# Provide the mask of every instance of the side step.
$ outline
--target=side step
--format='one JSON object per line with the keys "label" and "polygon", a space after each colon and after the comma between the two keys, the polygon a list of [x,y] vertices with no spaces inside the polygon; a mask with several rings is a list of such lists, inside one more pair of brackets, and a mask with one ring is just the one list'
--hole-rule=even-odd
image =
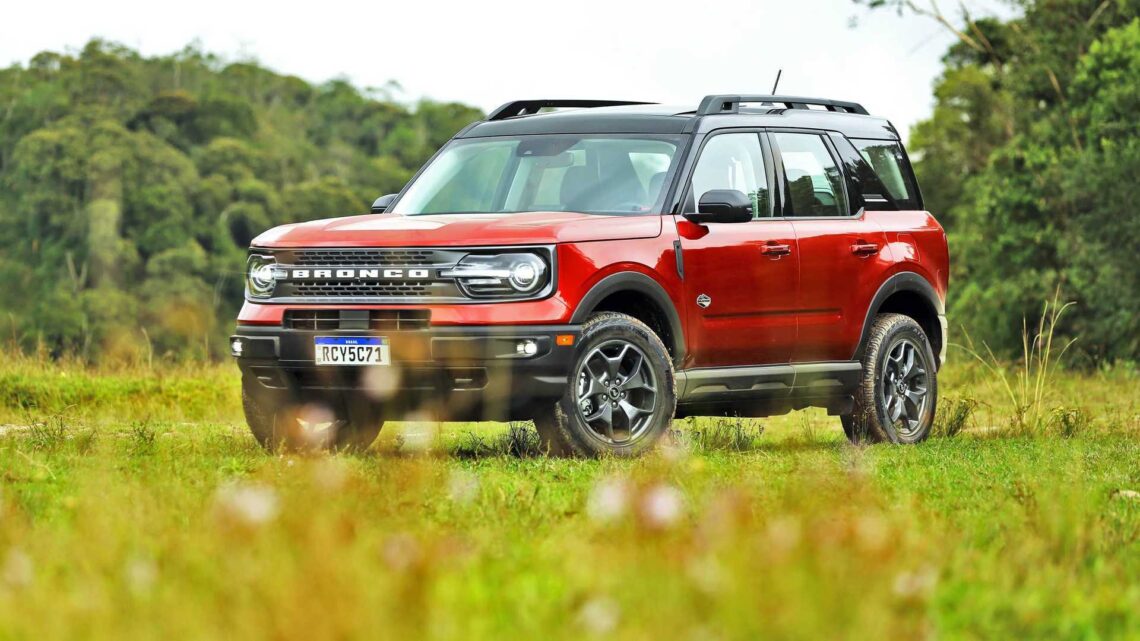
{"label": "side step", "polygon": [[767,396],[772,397],[796,393],[821,394],[825,395],[832,392],[851,391],[858,387],[862,369],[860,361],[837,361],[833,362],[802,363],[759,366],[713,368],[697,368],[676,372],[679,401],[704,400],[719,397],[727,400],[751,396]]}
{"label": "side step", "polygon": [[678,416],[733,414],[743,416],[768,416],[812,406],[827,408],[830,413],[841,414],[850,412],[853,405],[853,396],[860,382],[863,367],[859,361],[826,362],[715,368],[697,368],[676,372],[678,395]]}

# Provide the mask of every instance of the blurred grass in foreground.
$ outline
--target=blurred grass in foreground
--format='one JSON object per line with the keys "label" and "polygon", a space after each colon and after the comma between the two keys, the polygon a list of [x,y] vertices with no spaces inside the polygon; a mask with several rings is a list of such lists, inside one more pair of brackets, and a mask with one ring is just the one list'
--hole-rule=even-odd
{"label": "blurred grass in foreground", "polygon": [[1071,428],[1032,435],[1009,429],[1013,414],[985,368],[953,364],[940,379],[946,435],[916,447],[850,447],[833,417],[806,411],[766,420],[705,419],[677,422],[677,434],[658,453],[637,461],[554,460],[534,455],[532,427],[521,424],[390,424],[368,456],[272,457],[259,451],[241,421],[236,370],[230,365],[101,371],[15,359],[0,369],[0,638],[529,638],[1119,638],[1140,636],[1140,494],[1140,386],[1135,372],[1120,368],[1090,375],[1058,374],[1045,409]]}

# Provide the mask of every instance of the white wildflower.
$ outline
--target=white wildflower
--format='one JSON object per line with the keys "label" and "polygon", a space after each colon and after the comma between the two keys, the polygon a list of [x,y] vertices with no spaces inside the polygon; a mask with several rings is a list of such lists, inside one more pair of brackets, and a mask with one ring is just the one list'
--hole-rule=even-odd
{"label": "white wildflower", "polygon": [[12,587],[25,587],[31,584],[34,578],[34,565],[30,556],[18,548],[12,548],[7,552],[3,564],[0,568],[0,580]]}
{"label": "white wildflower", "polygon": [[893,588],[895,595],[903,599],[925,598],[932,592],[937,582],[937,576],[935,570],[929,566],[925,566],[914,571],[902,572],[895,577]]}
{"label": "white wildflower", "polygon": [[479,489],[479,478],[474,474],[460,470],[455,470],[450,475],[448,482],[448,495],[452,501],[462,504],[469,503],[478,497]]}
{"label": "white wildflower", "polygon": [[596,483],[590,494],[587,505],[587,514],[594,521],[600,523],[611,523],[622,517],[627,511],[630,500],[630,490],[628,482],[619,478],[606,478]]}
{"label": "white wildflower", "polygon": [[397,394],[402,372],[398,367],[386,366],[368,367],[363,373],[361,381],[364,393],[374,400],[383,401],[389,400]]}
{"label": "white wildflower", "polygon": [[417,540],[409,534],[397,534],[387,538],[384,542],[381,551],[383,559],[392,570],[399,572],[403,572],[419,564],[423,558],[423,551]]}
{"label": "white wildflower", "polygon": [[126,563],[124,569],[124,579],[130,591],[137,595],[144,595],[150,592],[157,580],[158,569],[153,560],[144,556],[136,556]]}
{"label": "white wildflower", "polygon": [[774,555],[782,557],[791,552],[799,543],[801,536],[801,523],[795,518],[788,515],[776,518],[769,522],[765,532],[765,537],[768,543],[767,547]]}
{"label": "white wildflower", "polygon": [[618,625],[620,618],[620,609],[617,603],[610,599],[602,597],[597,597],[589,600],[584,603],[578,613],[577,620],[580,626],[589,632],[599,636],[613,631]]}
{"label": "white wildflower", "polygon": [[313,482],[316,487],[328,493],[335,493],[342,489],[347,482],[348,471],[342,459],[333,457],[329,457],[318,461],[314,465],[312,471]]}
{"label": "white wildflower", "polygon": [[866,551],[875,552],[882,550],[890,544],[890,532],[887,522],[879,516],[874,514],[865,514],[855,518],[854,529],[857,544]]}
{"label": "white wildflower", "polygon": [[659,484],[649,489],[641,499],[641,514],[646,525],[658,529],[665,529],[675,524],[681,516],[683,508],[683,498],[679,490],[669,485]]}
{"label": "white wildflower", "polygon": [[222,516],[247,526],[258,526],[270,522],[278,515],[279,501],[275,490],[271,487],[254,484],[232,484],[220,487],[215,497],[215,505]]}

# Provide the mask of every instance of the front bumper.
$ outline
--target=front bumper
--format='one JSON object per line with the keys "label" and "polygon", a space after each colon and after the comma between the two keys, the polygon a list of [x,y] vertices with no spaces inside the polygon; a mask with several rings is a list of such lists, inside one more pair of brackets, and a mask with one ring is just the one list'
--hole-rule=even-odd
{"label": "front bumper", "polygon": [[[245,390],[278,404],[328,402],[335,396],[372,402],[388,420],[424,415],[425,410],[436,420],[522,420],[531,417],[536,404],[550,402],[564,395],[580,331],[579,325],[515,326],[441,326],[405,331],[347,330],[299,330],[276,326],[240,325],[229,341],[242,373]],[[318,336],[383,336],[389,340],[391,365],[359,367],[316,365],[314,359],[314,338]],[[519,342],[534,342],[534,355],[519,351]]]}

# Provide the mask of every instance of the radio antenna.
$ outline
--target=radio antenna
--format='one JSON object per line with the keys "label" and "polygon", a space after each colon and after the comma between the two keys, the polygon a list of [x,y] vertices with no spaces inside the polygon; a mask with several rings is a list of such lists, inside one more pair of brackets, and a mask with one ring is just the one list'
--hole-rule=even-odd
{"label": "radio antenna", "polygon": [[774,83],[772,91],[772,95],[776,95],[778,86],[782,73],[782,69],[779,69]]}

